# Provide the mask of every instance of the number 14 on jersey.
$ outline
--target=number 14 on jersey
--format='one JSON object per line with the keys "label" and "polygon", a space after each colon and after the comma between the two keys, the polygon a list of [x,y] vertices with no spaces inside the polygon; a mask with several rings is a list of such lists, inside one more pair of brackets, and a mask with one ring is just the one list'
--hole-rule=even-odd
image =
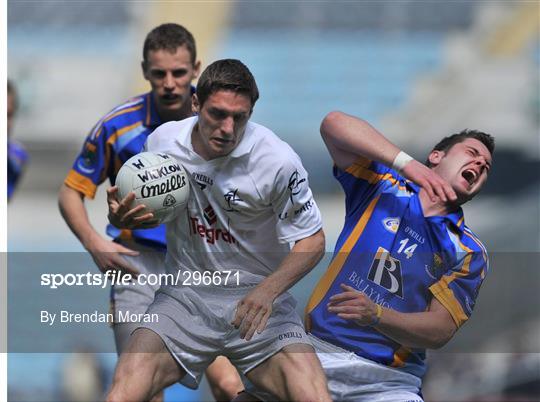
{"label": "number 14 on jersey", "polygon": [[407,259],[411,258],[418,245],[417,243],[413,243],[412,245],[407,246],[409,242],[410,238],[405,238],[399,242],[400,246],[398,250],[397,251],[398,254],[402,253],[405,254]]}

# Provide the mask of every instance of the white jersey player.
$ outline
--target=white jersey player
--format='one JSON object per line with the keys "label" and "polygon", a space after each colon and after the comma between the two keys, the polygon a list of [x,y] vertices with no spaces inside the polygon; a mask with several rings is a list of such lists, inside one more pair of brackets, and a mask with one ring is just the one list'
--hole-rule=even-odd
{"label": "white jersey player", "polygon": [[[305,400],[330,401],[325,378],[298,316],[294,310],[295,302],[286,291],[318,262],[324,250],[324,238],[320,214],[308,186],[307,175],[297,155],[268,129],[249,121],[258,93],[255,81],[248,69],[239,60],[220,60],[209,66],[201,76],[193,102],[196,117],[163,125],[148,138],[147,151],[171,154],[181,162],[189,174],[192,190],[186,213],[167,225],[167,268],[177,279],[175,284],[161,287],[147,313],[159,319],[144,324],[134,332],[126,352],[122,355],[108,400],[145,400],[157,389],[176,381],[195,388],[204,370],[217,355],[225,355],[257,386],[273,394],[280,400]],[[120,201],[116,199],[115,187],[109,190],[109,215],[112,222],[121,227],[135,227],[152,221],[152,214],[140,206],[130,209],[133,194]],[[196,279],[206,276],[211,282]]]}
{"label": "white jersey player", "polygon": [[253,285],[258,283],[273,272],[290,250],[289,244],[318,232],[322,226],[321,217],[307,182],[307,174],[295,152],[266,127],[248,121],[242,140],[228,156],[206,161],[195,152],[191,143],[191,133],[200,118],[192,117],[179,122],[166,123],[156,130],[147,140],[147,151],[168,153],[181,162],[191,179],[191,195],[186,213],[177,218],[177,223],[168,226],[167,233],[169,248],[167,267],[170,273],[175,273],[179,270],[190,270],[234,271],[235,276],[223,286]]}

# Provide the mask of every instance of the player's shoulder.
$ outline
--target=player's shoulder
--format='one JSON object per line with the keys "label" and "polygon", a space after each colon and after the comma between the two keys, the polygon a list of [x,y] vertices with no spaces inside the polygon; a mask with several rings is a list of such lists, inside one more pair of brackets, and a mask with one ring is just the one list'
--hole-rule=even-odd
{"label": "player's shoulder", "polygon": [[129,99],[114,108],[105,115],[102,120],[104,124],[109,123],[109,124],[114,123],[122,122],[135,119],[139,120],[144,117],[143,110],[145,106],[146,99],[145,98],[146,95],[141,95]]}
{"label": "player's shoulder", "polygon": [[21,164],[25,163],[29,159],[29,155],[24,145],[16,140],[8,139],[7,155],[8,161],[15,162]]}
{"label": "player's shoulder", "polygon": [[8,154],[9,152],[22,153],[27,153],[25,146],[20,142],[16,140],[12,139],[8,139]]}
{"label": "player's shoulder", "polygon": [[166,122],[154,130],[147,138],[147,148],[149,151],[162,149],[164,146],[168,146],[176,141],[183,143],[185,139],[189,136],[193,127],[197,120],[197,116],[193,116],[182,120]]}
{"label": "player's shoulder", "polygon": [[[260,194],[266,197],[270,194],[281,191],[285,187],[295,175],[300,175],[304,180],[307,175],[299,157],[289,145],[269,129],[257,123],[249,123],[246,129],[246,135],[249,140],[249,153],[246,148],[240,150],[244,153],[245,169],[244,174],[251,177]],[[246,143],[241,145],[245,147]]]}
{"label": "player's shoulder", "polygon": [[260,124],[250,121],[247,126],[246,133],[251,136],[252,146],[250,154],[250,160],[254,163],[261,164],[266,164],[271,168],[272,166],[277,167],[294,163],[300,163],[299,157],[289,144],[283,140],[271,130]]}
{"label": "player's shoulder", "polygon": [[138,124],[144,126],[146,114],[147,95],[140,95],[129,99],[115,107],[102,117],[95,126],[91,134],[91,138],[99,137],[104,131],[108,137],[123,129],[134,126]]}
{"label": "player's shoulder", "polygon": [[487,250],[485,246],[479,238],[467,225],[463,225],[463,235],[461,238],[462,243],[470,250],[473,252],[479,252],[485,254],[487,257]]}

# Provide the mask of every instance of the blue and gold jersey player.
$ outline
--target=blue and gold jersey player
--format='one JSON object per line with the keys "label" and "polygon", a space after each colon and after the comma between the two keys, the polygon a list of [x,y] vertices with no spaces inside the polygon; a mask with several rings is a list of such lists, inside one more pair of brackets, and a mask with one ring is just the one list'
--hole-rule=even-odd
{"label": "blue and gold jersey player", "polygon": [[443,346],[470,317],[482,282],[488,270],[488,260],[486,250],[475,234],[466,226],[461,205],[473,198],[486,182],[492,162],[494,140],[491,135],[468,129],[443,139],[431,151],[424,166],[400,150],[364,120],[338,112],[332,112],[322,122],[321,133],[335,164],[334,175],[345,191],[346,214],[345,223],[336,245],[332,262],[311,295],[306,312],[306,323],[327,376],[333,399],[341,401],[422,401],[421,380],[425,370],[425,350]]}
{"label": "blue and gold jersey player", "polygon": [[7,83],[7,197],[8,201],[11,199],[27,166],[29,158],[28,153],[23,145],[17,141],[14,140],[12,136],[12,130],[18,105],[18,98],[16,89],[12,81],[8,80]]}

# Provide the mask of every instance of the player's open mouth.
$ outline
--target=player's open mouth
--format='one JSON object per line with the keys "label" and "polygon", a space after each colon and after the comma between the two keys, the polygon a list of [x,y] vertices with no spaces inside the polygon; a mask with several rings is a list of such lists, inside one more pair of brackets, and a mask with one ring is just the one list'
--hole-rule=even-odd
{"label": "player's open mouth", "polygon": [[477,172],[472,169],[467,169],[462,172],[462,176],[469,184],[471,186],[475,183],[478,176]]}

